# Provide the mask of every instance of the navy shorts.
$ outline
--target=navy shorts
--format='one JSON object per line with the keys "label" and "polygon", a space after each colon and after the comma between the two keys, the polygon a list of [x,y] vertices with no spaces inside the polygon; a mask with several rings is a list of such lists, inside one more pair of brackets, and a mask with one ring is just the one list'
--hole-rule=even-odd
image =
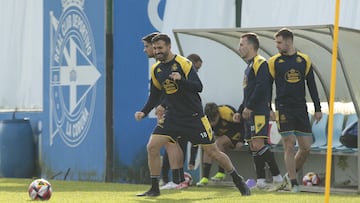
{"label": "navy shorts", "polygon": [[231,125],[226,132],[220,133],[215,131],[215,135],[218,136],[227,136],[231,141],[234,146],[239,142],[244,142],[244,130],[243,123],[235,123]]}
{"label": "navy shorts", "polygon": [[214,139],[211,126],[206,116],[201,117],[197,116],[182,118],[175,117],[171,116],[165,116],[162,122],[158,123],[152,134],[157,135],[168,136],[172,142],[176,142],[178,138],[181,138],[190,141],[193,145],[202,144],[214,144]]}
{"label": "navy shorts", "polygon": [[229,137],[231,141],[234,146],[239,142],[244,142],[244,137],[242,133],[238,132],[234,133],[236,134],[227,135],[225,135]]}
{"label": "navy shorts", "polygon": [[251,141],[251,139],[256,138],[264,138],[264,139],[268,138],[269,118],[269,116],[265,114],[256,114],[253,112],[252,114],[251,112],[250,118],[249,120],[245,120],[244,124],[245,126],[245,140],[247,141]]}
{"label": "navy shorts", "polygon": [[309,120],[308,113],[306,108],[279,108],[276,113],[276,118],[280,134],[283,136],[293,135],[298,136],[312,136],[312,132],[311,125]]}

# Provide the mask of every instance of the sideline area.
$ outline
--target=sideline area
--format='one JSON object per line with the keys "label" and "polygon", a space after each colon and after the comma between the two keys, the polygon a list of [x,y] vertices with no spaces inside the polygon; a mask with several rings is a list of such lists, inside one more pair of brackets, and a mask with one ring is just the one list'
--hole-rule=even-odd
{"label": "sideline area", "polygon": [[[340,114],[339,118],[341,118],[339,123],[334,122],[332,127],[336,129],[337,136],[333,137],[337,143],[338,137],[344,126],[349,115],[353,114],[359,117],[360,113],[359,103],[360,99],[360,81],[357,76],[360,75],[357,59],[353,57],[353,53],[360,53],[360,31],[355,29],[340,27],[339,30],[338,51],[336,75],[336,80],[335,109],[334,114]],[[320,99],[324,113],[328,112],[327,110],[329,99],[331,81],[331,70],[332,52],[334,25],[314,25],[312,26],[289,26],[295,33],[294,41],[296,49],[306,52],[310,56],[313,66]],[[259,53],[267,58],[278,53],[274,45],[273,34],[282,27],[261,27],[257,28],[224,28],[202,29],[175,29],[173,30],[181,55],[187,47],[192,45],[187,42],[196,39],[206,39],[221,45],[238,56],[238,41],[241,35],[248,32],[254,32],[258,34],[260,42]],[[358,168],[359,168],[360,158],[358,150],[353,150],[347,153],[345,148],[344,153],[334,151],[332,165],[334,172],[332,172],[332,183],[336,183],[337,177],[346,176],[351,176],[352,184],[357,184],[357,191],[360,192],[360,178]],[[328,122],[325,119],[321,129],[316,128],[319,126],[313,126],[313,132],[319,130],[324,139],[322,145],[317,146],[320,151],[324,150],[325,153],[319,152],[314,154],[321,156],[316,159],[307,161],[310,171],[317,170],[325,174],[325,170],[326,151],[326,143]],[[234,60],[226,55],[221,55],[223,61]],[[351,173],[351,175],[345,173],[341,174],[342,170]],[[307,96],[307,101],[311,101],[308,93]],[[347,181],[339,180],[340,184]],[[280,164],[283,158],[278,158]],[[239,159],[239,155],[234,155]],[[304,167],[303,171],[308,171]],[[247,164],[252,162],[244,162]]]}

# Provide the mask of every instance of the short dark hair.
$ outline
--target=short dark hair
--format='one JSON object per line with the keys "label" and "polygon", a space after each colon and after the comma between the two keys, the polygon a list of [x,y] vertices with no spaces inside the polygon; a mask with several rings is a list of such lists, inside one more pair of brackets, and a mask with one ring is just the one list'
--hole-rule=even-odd
{"label": "short dark hair", "polygon": [[275,38],[280,36],[284,39],[289,39],[293,40],[294,36],[293,32],[290,29],[286,28],[281,28],[279,31],[274,34],[274,36]]}
{"label": "short dark hair", "polygon": [[194,53],[189,55],[188,54],[187,58],[194,63],[199,61],[202,62],[202,61],[201,57],[197,54]]}
{"label": "short dark hair", "polygon": [[208,118],[210,121],[214,121],[219,114],[219,112],[217,104],[212,102],[208,102],[210,103],[206,103],[205,108],[204,107],[205,114]]}
{"label": "short dark hair", "polygon": [[155,32],[151,33],[147,35],[142,38],[142,41],[144,41],[148,43],[151,43],[152,38],[157,35],[161,33],[158,32]]}
{"label": "short dark hair", "polygon": [[153,43],[161,40],[165,42],[165,44],[171,44],[171,40],[169,36],[167,34],[159,33],[159,34],[154,36],[151,41]]}
{"label": "short dark hair", "polygon": [[249,43],[253,45],[255,50],[258,50],[260,45],[259,38],[257,34],[250,32],[251,33],[246,33],[240,36],[242,37],[239,38],[245,38],[247,39]]}

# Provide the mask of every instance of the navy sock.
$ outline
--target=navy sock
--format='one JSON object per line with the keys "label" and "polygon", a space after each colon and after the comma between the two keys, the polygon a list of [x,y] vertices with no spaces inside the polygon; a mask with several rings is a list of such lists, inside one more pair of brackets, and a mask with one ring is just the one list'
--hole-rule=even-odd
{"label": "navy sock", "polygon": [[264,149],[263,153],[259,156],[262,156],[265,162],[268,164],[272,175],[275,176],[280,174],[280,170],[279,170],[278,166],[274,157],[274,153],[270,150],[269,146],[264,146],[262,150],[258,150],[260,151],[258,153],[262,151]]}
{"label": "navy sock", "polygon": [[292,186],[297,185],[298,185],[298,183],[296,179],[291,179],[291,184]]}
{"label": "navy sock", "polygon": [[203,177],[209,178],[211,167],[212,164],[210,163],[203,163]]}
{"label": "navy sock", "polygon": [[230,173],[230,174],[232,178],[234,183],[238,183],[243,181],[243,178],[239,175],[235,169],[233,169]]}
{"label": "navy sock", "polygon": [[179,171],[179,177],[180,183],[185,181],[184,174],[184,168],[180,168]]}
{"label": "navy sock", "polygon": [[265,162],[263,158],[259,155],[258,156],[257,152],[253,152],[252,154],[253,156],[255,167],[258,180],[260,178],[265,178]]}
{"label": "navy sock", "polygon": [[151,190],[159,191],[159,178],[161,177],[157,176],[151,176]]}
{"label": "navy sock", "polygon": [[218,168],[218,172],[225,173],[225,172],[224,168],[223,168],[219,166]]}
{"label": "navy sock", "polygon": [[181,183],[180,182],[180,169],[172,169],[172,174],[173,180],[172,181],[177,184]]}

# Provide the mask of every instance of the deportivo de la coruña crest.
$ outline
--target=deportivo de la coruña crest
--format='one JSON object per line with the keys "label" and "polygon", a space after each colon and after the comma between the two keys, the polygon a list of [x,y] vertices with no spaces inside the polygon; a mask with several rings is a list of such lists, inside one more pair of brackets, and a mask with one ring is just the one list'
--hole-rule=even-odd
{"label": "deportivo de la coru\u00f1a crest", "polygon": [[50,90],[50,145],[52,145],[55,138],[59,135],[67,146],[74,147],[79,146],[86,137],[92,121],[95,106],[96,90],[96,84],[101,75],[96,66],[96,51],[91,27],[88,19],[84,11],[84,6],[85,0],[61,0],[62,10],[61,16],[57,19],[52,11],[50,11],[51,30],[50,35]]}

